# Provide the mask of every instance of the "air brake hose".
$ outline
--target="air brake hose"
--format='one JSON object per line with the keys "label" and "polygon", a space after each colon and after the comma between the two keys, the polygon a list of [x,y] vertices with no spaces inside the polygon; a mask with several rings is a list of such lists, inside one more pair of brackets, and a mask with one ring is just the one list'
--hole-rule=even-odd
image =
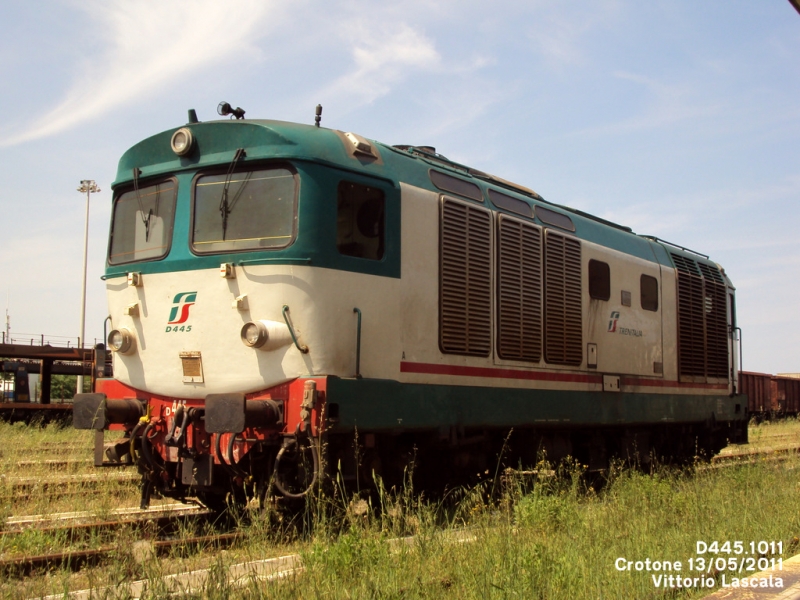
{"label": "air brake hose", "polygon": [[133,462],[138,462],[138,457],[136,456],[135,445],[136,436],[140,428],[150,422],[150,417],[151,405],[148,404],[145,414],[141,416],[139,420],[134,428],[131,433],[130,440],[130,454]]}
{"label": "air brake hose", "polygon": [[145,510],[149,508],[153,485],[152,481],[148,479],[143,479],[141,491],[140,504],[140,509]]}
{"label": "air brake hose", "polygon": [[138,461],[138,457],[136,456],[135,443],[136,437],[140,428],[144,425],[146,421],[140,419],[135,426],[131,432],[130,437],[130,447],[129,451],[131,458],[132,463],[136,463]]}
{"label": "air brake hose", "polygon": [[227,447],[226,458],[227,461],[235,473],[244,478],[248,478],[249,474],[239,467],[236,463],[233,457],[233,447],[235,440],[236,435],[231,433]]}
{"label": "air brake hose", "polygon": [[156,423],[151,421],[145,429],[142,435],[142,454],[146,462],[150,465],[153,472],[163,470],[163,468],[155,462],[150,451],[149,433]]}
{"label": "air brake hose", "polygon": [[233,477],[237,474],[226,461],[223,456],[221,449],[221,433],[216,433],[214,445],[215,455],[217,459],[222,466],[229,475],[229,476]]}
{"label": "air brake hose", "polygon": [[164,444],[170,446],[175,445],[175,441],[173,438],[178,421],[183,413],[184,412],[183,405],[179,405],[175,412],[171,425],[166,436],[164,440]]}
{"label": "air brake hose", "polygon": [[[239,468],[234,464],[229,464],[223,456],[221,449],[221,438],[222,434],[218,433],[215,436],[215,440],[214,447],[216,458],[232,480],[237,477],[242,477],[246,482],[250,477],[248,474]],[[232,442],[236,435],[232,433],[229,435],[231,436],[228,447],[228,455],[231,455]]]}
{"label": "air brake hose", "polygon": [[[312,480],[308,486],[304,491],[297,493],[290,492],[282,485],[278,472],[280,462],[287,450],[288,446],[283,446],[279,451],[276,457],[274,467],[274,483],[279,492],[285,497],[292,499],[302,499],[312,490],[317,481],[319,473],[319,458],[313,437],[308,437],[310,450],[312,454],[313,468]],[[293,445],[299,446],[299,441],[295,438]]]}
{"label": "air brake hose", "polygon": [[[183,409],[183,417],[181,421],[180,428],[180,433],[176,436],[173,437],[172,441],[175,446],[179,448],[181,447],[181,442],[183,442],[186,438],[185,434],[189,419],[189,410]],[[177,421],[177,415],[176,418]]]}

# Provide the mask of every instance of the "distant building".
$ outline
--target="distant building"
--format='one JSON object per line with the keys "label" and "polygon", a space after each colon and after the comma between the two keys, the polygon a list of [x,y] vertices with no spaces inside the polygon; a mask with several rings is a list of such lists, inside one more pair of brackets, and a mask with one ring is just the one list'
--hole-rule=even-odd
{"label": "distant building", "polygon": [[[15,383],[13,378],[6,380],[0,380],[0,401],[7,402],[13,402],[15,399]],[[29,402],[35,402],[39,401],[40,395],[40,374],[28,374],[29,388]]]}
{"label": "distant building", "polygon": [[784,377],[795,378],[800,379],[800,373],[779,373],[776,375],[780,377]]}

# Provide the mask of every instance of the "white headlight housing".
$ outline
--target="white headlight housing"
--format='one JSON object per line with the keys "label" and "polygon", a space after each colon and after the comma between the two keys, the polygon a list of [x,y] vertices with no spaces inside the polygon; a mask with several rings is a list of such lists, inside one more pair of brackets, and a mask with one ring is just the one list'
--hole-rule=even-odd
{"label": "white headlight housing", "polygon": [[117,352],[121,354],[130,354],[134,352],[136,346],[135,341],[135,337],[128,329],[123,328],[112,330],[108,336],[108,346],[113,352]]}
{"label": "white headlight housing", "polygon": [[259,320],[245,323],[241,330],[240,335],[242,341],[246,346],[263,350],[273,350],[292,343],[291,333],[285,323],[267,320]]}
{"label": "white headlight housing", "polygon": [[247,346],[255,348],[258,348],[262,346],[267,342],[269,335],[266,326],[260,321],[246,323],[241,330],[241,338],[243,343]]}
{"label": "white headlight housing", "polygon": [[176,155],[181,156],[187,155],[192,149],[194,140],[193,135],[190,129],[185,127],[178,130],[172,135],[171,142],[171,148]]}

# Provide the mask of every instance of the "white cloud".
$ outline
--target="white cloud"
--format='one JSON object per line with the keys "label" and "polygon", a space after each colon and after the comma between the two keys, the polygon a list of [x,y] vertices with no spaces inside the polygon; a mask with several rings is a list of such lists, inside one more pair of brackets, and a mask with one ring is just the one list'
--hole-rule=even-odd
{"label": "white cloud", "polygon": [[[764,185],[747,188],[723,188],[707,190],[703,189],[680,195],[674,194],[656,200],[649,198],[641,202],[632,202],[604,209],[599,206],[587,206],[586,210],[597,213],[604,218],[630,226],[635,232],[647,234],[658,231],[659,235],[676,242],[680,242],[677,236],[702,235],[705,241],[705,250],[716,252],[746,249],[768,249],[800,244],[792,233],[786,230],[789,222],[795,220],[792,214],[778,221],[772,221],[766,218],[768,211],[783,210],[782,206],[793,204],[800,195],[800,176],[791,175]],[[750,214],[749,227],[750,236],[732,236],[729,228],[739,226],[728,219],[737,219]],[[768,234],[764,227],[770,227]]]}
{"label": "white cloud", "polygon": [[558,68],[583,64],[588,61],[586,37],[599,28],[605,27],[612,16],[619,12],[619,3],[615,0],[608,0],[603,2],[594,2],[588,11],[585,4],[567,8],[560,3],[540,3],[532,7],[533,14],[528,17],[536,25],[527,32],[529,39],[547,65],[552,68]]}
{"label": "white cloud", "polygon": [[316,95],[323,97],[351,98],[351,105],[360,106],[371,103],[376,99],[390,92],[393,86],[405,79],[410,72],[418,71],[435,70],[439,67],[441,58],[432,41],[423,34],[405,23],[393,23],[389,26],[378,27],[375,23],[353,22],[344,30],[344,40],[351,44],[351,50],[354,67],[350,72],[342,76]]}
{"label": "white cloud", "polygon": [[198,68],[228,60],[235,52],[239,57],[251,50],[252,43],[266,32],[270,24],[267,17],[274,13],[271,2],[264,0],[229,0],[223,3],[216,0],[82,0],[74,5],[85,12],[92,25],[85,28],[104,38],[106,50],[84,64],[83,72],[76,75],[73,86],[58,105],[28,128],[5,137],[0,146],[8,146],[53,135],[91,119],[95,119],[123,105],[140,100],[167,85],[172,86]]}
{"label": "white cloud", "polygon": [[669,84],[650,78],[627,72],[618,71],[612,74],[617,79],[629,81],[644,87],[649,97],[645,104],[646,108],[639,114],[613,122],[572,132],[572,136],[601,136],[627,134],[667,127],[686,120],[696,120],[705,122],[709,119],[724,113],[724,106],[719,102],[705,103],[695,98],[697,88],[693,83]]}

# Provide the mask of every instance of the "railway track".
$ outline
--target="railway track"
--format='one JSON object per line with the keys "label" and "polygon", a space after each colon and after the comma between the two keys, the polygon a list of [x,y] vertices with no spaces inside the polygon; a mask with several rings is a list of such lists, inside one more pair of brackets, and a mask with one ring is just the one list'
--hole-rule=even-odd
{"label": "railway track", "polygon": [[[72,513],[45,518],[36,516],[11,518],[7,520],[4,530],[0,532],[0,539],[20,534],[28,528],[35,527],[44,533],[59,534],[59,539],[70,543],[92,538],[94,534],[123,527],[146,532],[152,537],[136,543],[145,545],[145,553],[160,555],[181,550],[186,552],[223,549],[243,538],[243,532],[228,532],[204,535],[178,537],[171,535],[179,522],[211,516],[211,512],[200,508],[172,505],[161,510],[160,514],[153,514],[152,509],[148,511],[119,511],[119,519],[93,520],[85,513]],[[24,576],[41,569],[59,568],[78,569],[87,565],[95,565],[131,552],[131,548],[109,543],[88,549],[72,549],[32,556],[19,556],[0,559],[0,572],[10,576]],[[700,468],[722,468],[761,461],[777,461],[786,460],[800,452],[800,448],[794,447],[782,448],[763,448],[756,451],[740,452],[714,457],[710,465]],[[299,556],[293,556],[237,565],[241,570],[257,577],[282,577],[302,569]],[[413,538],[399,538],[391,543],[408,543]],[[193,577],[200,581],[206,576],[194,572]],[[289,570],[275,567],[288,564],[295,565]],[[96,479],[81,477],[77,481],[93,481]],[[63,478],[70,483],[76,481],[75,477]],[[159,539],[151,539],[159,534]]]}
{"label": "railway track", "polygon": [[[239,539],[240,533],[222,533],[189,537],[177,535],[181,527],[192,525],[191,521],[196,521],[195,526],[209,523],[214,513],[198,506],[174,504],[154,509],[119,509],[115,512],[119,518],[113,520],[92,518],[88,513],[43,516],[39,515],[10,519],[0,534],[0,539],[4,540],[22,535],[32,529],[36,529],[37,534],[52,535],[62,544],[79,544],[87,540],[103,539],[104,534],[124,528],[128,531],[146,532],[146,538],[136,543],[145,545],[144,552],[159,555],[179,547],[189,548],[224,548]],[[96,564],[110,557],[130,552],[134,546],[108,543],[94,548],[82,549],[73,548],[39,555],[12,556],[0,559],[0,572],[7,575],[24,576],[37,569],[58,568],[77,569],[88,564]]]}
{"label": "railway track", "polygon": [[[36,532],[43,535],[57,536],[66,543],[72,543],[123,527],[127,528],[132,531],[145,531],[156,532],[177,527],[180,523],[199,518],[212,516],[212,511],[196,509],[178,514],[147,515],[136,518],[128,518],[116,520],[97,520],[67,524],[57,524],[35,527]],[[0,538],[8,539],[21,535],[34,528],[21,529],[0,530]]]}
{"label": "railway track", "polygon": [[123,547],[117,544],[110,544],[91,549],[73,550],[33,556],[14,557],[0,560],[0,572],[8,576],[26,576],[36,569],[63,568],[77,570],[87,565],[94,565],[108,559],[131,553],[133,549],[144,555],[162,555],[177,550],[181,550],[187,553],[207,549],[219,550],[227,547],[242,538],[243,534],[238,532],[229,533],[162,539],[146,541],[147,547],[143,549],[139,544]]}
{"label": "railway track", "polygon": [[787,447],[765,447],[746,452],[733,453],[715,456],[711,460],[711,466],[746,464],[752,463],[765,458],[776,461],[786,460],[791,457],[800,453],[800,447],[796,446],[791,446]]}
{"label": "railway track", "polygon": [[116,483],[122,485],[141,481],[140,474],[128,472],[103,472],[99,473],[82,474],[63,476],[44,479],[40,477],[6,477],[0,474],[0,488],[17,496],[30,493],[34,491],[38,493],[45,492],[60,496],[72,493],[85,493],[89,487],[97,487],[111,483]]}
{"label": "railway track", "polygon": [[[228,583],[231,587],[238,588],[244,587],[254,581],[263,582],[274,582],[300,574],[304,569],[301,557],[297,554],[283,556],[242,563],[227,567]],[[140,580],[113,588],[109,587],[76,591],[65,594],[46,596],[37,600],[62,600],[66,598],[73,600],[90,600],[100,597],[126,597],[134,600],[143,597],[152,587],[152,582],[148,580]],[[210,569],[200,569],[198,570],[170,575],[162,577],[163,587],[168,593],[184,595],[202,592],[209,578]]]}
{"label": "railway track", "polygon": [[[241,588],[256,582],[275,582],[286,578],[300,575],[305,569],[300,554],[291,554],[241,563],[227,567],[227,584],[232,588]],[[144,595],[152,588],[153,581],[142,580],[130,583],[118,588],[104,588],[75,591],[65,595],[47,596],[39,600],[60,600],[66,597],[72,600],[89,600],[112,593],[136,600]],[[162,578],[163,588],[169,593],[186,595],[203,593],[212,569],[200,569],[193,571],[168,575]],[[473,543],[477,541],[477,536],[469,527],[459,529],[445,530],[440,533],[444,542],[453,544],[464,543]],[[398,551],[405,546],[411,546],[417,542],[416,536],[405,536],[384,541],[394,551]]]}
{"label": "railway track", "polygon": [[91,467],[93,464],[93,460],[89,459],[46,459],[44,460],[31,460],[17,461],[16,464],[17,468],[26,469],[34,468],[43,466],[52,469],[61,469],[69,467]]}
{"label": "railway track", "polygon": [[[22,531],[27,529],[52,526],[54,524],[61,524],[67,528],[70,523],[79,524],[97,520],[97,516],[93,513],[88,511],[78,511],[76,512],[55,513],[43,515],[28,515],[7,517],[3,525],[3,531]],[[117,517],[121,520],[141,518],[160,518],[161,516],[180,515],[206,511],[201,507],[193,504],[173,503],[153,505],[149,509],[131,508],[121,508],[110,510],[109,515]]]}

